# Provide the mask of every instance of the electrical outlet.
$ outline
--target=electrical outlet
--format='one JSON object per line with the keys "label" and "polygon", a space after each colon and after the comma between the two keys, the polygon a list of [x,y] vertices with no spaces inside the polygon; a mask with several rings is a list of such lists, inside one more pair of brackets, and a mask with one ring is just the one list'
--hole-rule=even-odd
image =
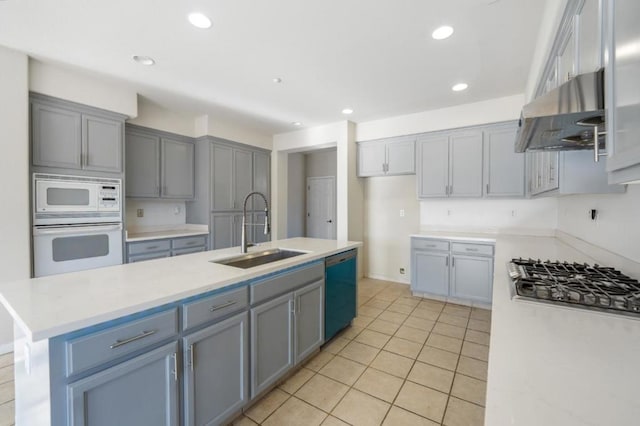
{"label": "electrical outlet", "polygon": [[404,209],[400,209],[399,213],[400,217],[405,217],[405,211]]}
{"label": "electrical outlet", "polygon": [[511,215],[512,217],[516,217],[517,216],[516,211],[517,210],[511,210]]}
{"label": "electrical outlet", "polygon": [[144,217],[144,209],[137,209],[136,214],[137,212],[137,217]]}
{"label": "electrical outlet", "polygon": [[401,268],[399,269],[400,273],[401,274],[405,274],[405,268]]}

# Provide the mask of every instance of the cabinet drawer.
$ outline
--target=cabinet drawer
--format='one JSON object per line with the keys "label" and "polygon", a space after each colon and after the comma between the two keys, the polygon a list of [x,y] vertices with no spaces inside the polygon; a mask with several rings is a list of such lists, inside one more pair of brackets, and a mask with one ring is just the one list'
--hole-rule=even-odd
{"label": "cabinet drawer", "polygon": [[444,251],[449,251],[449,242],[447,241],[427,239],[418,239],[414,238],[412,241],[412,248],[415,249],[433,250]]}
{"label": "cabinet drawer", "polygon": [[150,241],[137,242],[133,243],[128,243],[128,251],[129,255],[133,255],[154,252],[169,250],[171,249],[170,244],[170,240],[154,240]]}
{"label": "cabinet drawer", "polygon": [[65,343],[67,357],[66,361],[67,377],[100,365],[117,358],[134,352],[177,335],[178,330],[177,317],[177,307],[170,310],[139,319],[95,333],[70,340]]}
{"label": "cabinet drawer", "polygon": [[232,313],[248,308],[248,288],[247,286],[221,294],[214,295],[195,301],[185,304],[183,311],[183,327],[185,330],[225,316]]}
{"label": "cabinet drawer", "polygon": [[170,251],[161,251],[163,252],[158,252],[143,254],[139,255],[129,256],[128,261],[128,263],[133,263],[143,261],[156,259],[170,257],[171,255]]}
{"label": "cabinet drawer", "polygon": [[200,247],[182,248],[184,249],[173,250],[172,255],[175,256],[183,255],[188,254],[200,252],[204,252],[206,247],[202,246],[198,246]]}
{"label": "cabinet drawer", "polygon": [[462,253],[471,255],[493,256],[493,245],[482,244],[460,243],[452,242],[452,252],[457,253]]}
{"label": "cabinet drawer", "polygon": [[206,246],[206,236],[197,236],[193,237],[174,239],[172,245],[174,250],[179,249],[190,248],[200,246]]}
{"label": "cabinet drawer", "polygon": [[319,280],[324,280],[324,262],[316,263],[297,269],[261,280],[257,281],[251,285],[250,292],[250,299],[251,305],[267,300],[271,298],[291,291],[306,284]]}

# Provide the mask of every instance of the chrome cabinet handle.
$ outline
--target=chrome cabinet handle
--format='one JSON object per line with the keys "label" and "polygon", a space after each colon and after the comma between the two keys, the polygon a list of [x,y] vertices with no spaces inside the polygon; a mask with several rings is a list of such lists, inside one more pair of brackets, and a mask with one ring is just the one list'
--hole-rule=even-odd
{"label": "chrome cabinet handle", "polygon": [[191,242],[188,242],[184,245],[188,246],[191,246],[197,244],[197,241],[189,241]]}
{"label": "chrome cabinet handle", "polygon": [[594,126],[594,160],[595,162],[599,162],[601,156],[605,156],[609,155],[607,153],[601,154],[599,151],[599,137],[600,135],[598,126]]}
{"label": "chrome cabinet handle", "polygon": [[236,301],[227,301],[227,302],[220,305],[215,305],[210,307],[210,312],[214,312],[221,309],[231,306],[237,303]]}
{"label": "chrome cabinet handle", "polygon": [[177,353],[175,353],[172,355],[174,366],[173,371],[174,379],[177,383],[178,380],[178,366],[177,357]]}
{"label": "chrome cabinet handle", "polygon": [[154,246],[149,246],[145,249],[150,250],[156,249],[159,247],[156,245]]}
{"label": "chrome cabinet handle", "polygon": [[452,257],[451,262],[451,266],[454,267],[455,267],[455,257]]}
{"label": "chrome cabinet handle", "polygon": [[144,338],[154,334],[156,333],[156,330],[150,330],[148,331],[144,331],[140,334],[123,340],[116,340],[116,342],[110,345],[110,349],[115,349],[122,346],[127,344]]}
{"label": "chrome cabinet handle", "polygon": [[467,248],[464,250],[468,251],[473,252],[478,252],[478,249],[476,248]]}
{"label": "chrome cabinet handle", "polygon": [[489,194],[489,185],[487,182],[486,187],[486,194]]}
{"label": "chrome cabinet handle", "polygon": [[445,257],[445,266],[448,266],[449,264],[449,258],[447,257]]}

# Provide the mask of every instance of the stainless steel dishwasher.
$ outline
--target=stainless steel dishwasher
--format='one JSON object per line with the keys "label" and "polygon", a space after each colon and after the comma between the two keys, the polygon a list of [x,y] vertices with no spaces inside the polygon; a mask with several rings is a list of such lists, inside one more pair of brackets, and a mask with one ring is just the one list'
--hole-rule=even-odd
{"label": "stainless steel dishwasher", "polygon": [[325,258],[325,342],[329,340],[345,327],[349,325],[356,315],[357,297],[357,250],[354,249]]}

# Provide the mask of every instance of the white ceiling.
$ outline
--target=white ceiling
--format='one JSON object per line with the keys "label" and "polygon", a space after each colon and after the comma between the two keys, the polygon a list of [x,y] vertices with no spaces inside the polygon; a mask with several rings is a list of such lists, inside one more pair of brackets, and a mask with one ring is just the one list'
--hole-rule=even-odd
{"label": "white ceiling", "polygon": [[[144,96],[168,108],[199,114],[210,113],[241,121],[251,128],[271,134],[295,130],[290,122],[299,121],[308,127],[346,119],[340,112],[347,105],[356,111],[349,119],[360,122],[510,95],[523,92],[535,45],[544,2],[535,0],[275,0],[0,0],[0,45],[23,51],[41,60],[65,63],[128,81]],[[213,20],[213,28],[204,31],[191,26],[185,17],[192,11],[201,11]],[[441,24],[453,25],[455,32],[451,38],[437,42],[429,34]],[[132,55],[147,55],[156,59],[156,66],[146,67],[132,61]],[[451,92],[451,85],[461,81],[468,82],[469,90],[459,93]],[[274,77],[283,78],[282,84],[272,83]]]}

